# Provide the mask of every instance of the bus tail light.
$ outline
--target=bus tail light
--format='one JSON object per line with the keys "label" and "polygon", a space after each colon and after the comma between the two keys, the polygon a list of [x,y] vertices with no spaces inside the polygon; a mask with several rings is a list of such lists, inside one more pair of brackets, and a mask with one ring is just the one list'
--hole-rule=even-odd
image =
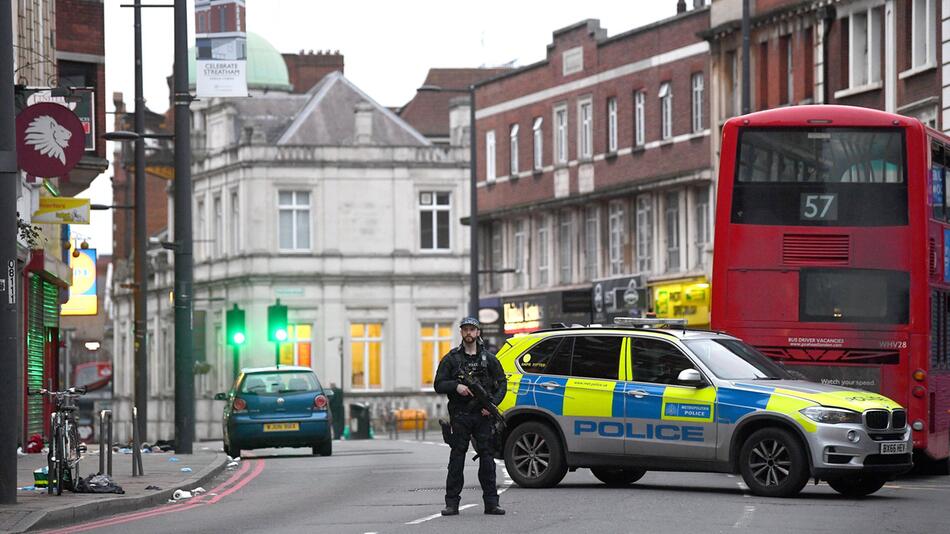
{"label": "bus tail light", "polygon": [[926,395],[926,389],[922,386],[918,385],[913,388],[912,391],[913,396],[919,398],[924,398]]}
{"label": "bus tail light", "polygon": [[313,403],[315,408],[322,411],[327,409],[328,401],[327,397],[321,394],[316,396]]}
{"label": "bus tail light", "polygon": [[232,402],[232,406],[233,410],[238,412],[246,410],[247,405],[245,400],[237,396]]}
{"label": "bus tail light", "polygon": [[926,376],[926,372],[922,369],[918,369],[913,372],[912,376],[915,380],[919,382],[923,382],[925,380]]}

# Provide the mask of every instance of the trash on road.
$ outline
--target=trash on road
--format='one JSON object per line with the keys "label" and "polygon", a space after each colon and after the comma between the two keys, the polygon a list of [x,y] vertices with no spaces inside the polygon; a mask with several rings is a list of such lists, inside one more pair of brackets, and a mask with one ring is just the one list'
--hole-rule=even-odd
{"label": "trash on road", "polygon": [[175,501],[192,498],[193,494],[186,490],[179,489],[174,492],[172,497]]}
{"label": "trash on road", "polygon": [[18,488],[21,491],[35,491],[38,489],[35,485],[31,485],[29,486],[25,486]]}
{"label": "trash on road", "polygon": [[175,457],[171,457],[167,460],[170,462],[178,462],[180,461],[179,458]]}
{"label": "trash on road", "polygon": [[109,475],[101,474],[95,474],[88,477],[79,479],[75,486],[75,493],[107,493],[124,494],[125,492],[122,487],[117,484]]}
{"label": "trash on road", "polygon": [[28,453],[24,452],[22,447],[18,447],[17,450],[17,455],[20,456],[26,456],[27,454]]}
{"label": "trash on road", "polygon": [[161,488],[157,486],[153,485],[149,485],[147,486],[146,486],[145,490],[161,490]]}
{"label": "trash on road", "polygon": [[183,467],[179,470],[182,472],[186,473],[190,473],[193,471],[192,468],[188,467]]}
{"label": "trash on road", "polygon": [[203,487],[198,487],[191,490],[192,494],[196,496],[207,492],[206,491]]}

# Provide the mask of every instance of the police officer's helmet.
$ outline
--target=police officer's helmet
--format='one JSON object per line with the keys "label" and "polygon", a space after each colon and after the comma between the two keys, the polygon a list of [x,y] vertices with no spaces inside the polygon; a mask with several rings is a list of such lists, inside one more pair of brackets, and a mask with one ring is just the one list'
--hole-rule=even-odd
{"label": "police officer's helmet", "polygon": [[480,329],[480,323],[476,317],[469,316],[462,319],[459,324],[459,328],[469,325],[473,326],[476,328]]}

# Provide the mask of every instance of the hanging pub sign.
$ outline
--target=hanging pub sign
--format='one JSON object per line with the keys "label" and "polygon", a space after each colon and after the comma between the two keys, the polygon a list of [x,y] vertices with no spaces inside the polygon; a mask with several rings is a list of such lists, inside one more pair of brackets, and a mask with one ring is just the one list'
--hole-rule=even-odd
{"label": "hanging pub sign", "polygon": [[245,26],[245,0],[195,0],[196,47],[196,92],[198,97],[247,97],[246,71],[247,63],[247,40]]}
{"label": "hanging pub sign", "polygon": [[21,111],[27,107],[35,104],[47,102],[57,104],[68,108],[76,114],[83,126],[85,134],[85,149],[87,153],[96,151],[96,140],[95,89],[87,87],[27,87],[17,86],[15,93],[15,103],[17,112]]}
{"label": "hanging pub sign", "polygon": [[79,118],[68,108],[55,103],[43,102],[26,107],[17,115],[16,122],[17,160],[19,168],[26,172],[29,182],[36,177],[45,178],[60,177],[68,181],[68,174],[79,162],[83,156],[85,144],[85,131]]}

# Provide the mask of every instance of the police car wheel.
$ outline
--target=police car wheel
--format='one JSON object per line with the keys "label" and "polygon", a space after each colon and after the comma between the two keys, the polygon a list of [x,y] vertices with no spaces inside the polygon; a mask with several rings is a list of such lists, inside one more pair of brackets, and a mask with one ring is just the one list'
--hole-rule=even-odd
{"label": "police car wheel", "polygon": [[506,440],[504,457],[507,471],[519,486],[529,488],[542,488],[556,486],[565,476],[567,469],[562,446],[556,432],[548,425],[538,422],[527,422],[516,427]]}
{"label": "police car wheel", "polygon": [[611,487],[621,487],[629,485],[637,481],[644,476],[646,472],[644,469],[634,468],[608,467],[592,467],[591,470],[594,476],[602,482]]}
{"label": "police car wheel", "polygon": [[829,480],[827,482],[835,491],[844,496],[849,497],[863,497],[874,493],[883,487],[886,482],[885,478],[869,475],[851,477],[839,479]]}
{"label": "police car wheel", "polygon": [[755,495],[777,497],[788,497],[798,494],[808,481],[809,471],[806,455],[797,438],[786,430],[778,428],[764,428],[753,433],[742,446],[739,457],[739,466],[744,482]]}

